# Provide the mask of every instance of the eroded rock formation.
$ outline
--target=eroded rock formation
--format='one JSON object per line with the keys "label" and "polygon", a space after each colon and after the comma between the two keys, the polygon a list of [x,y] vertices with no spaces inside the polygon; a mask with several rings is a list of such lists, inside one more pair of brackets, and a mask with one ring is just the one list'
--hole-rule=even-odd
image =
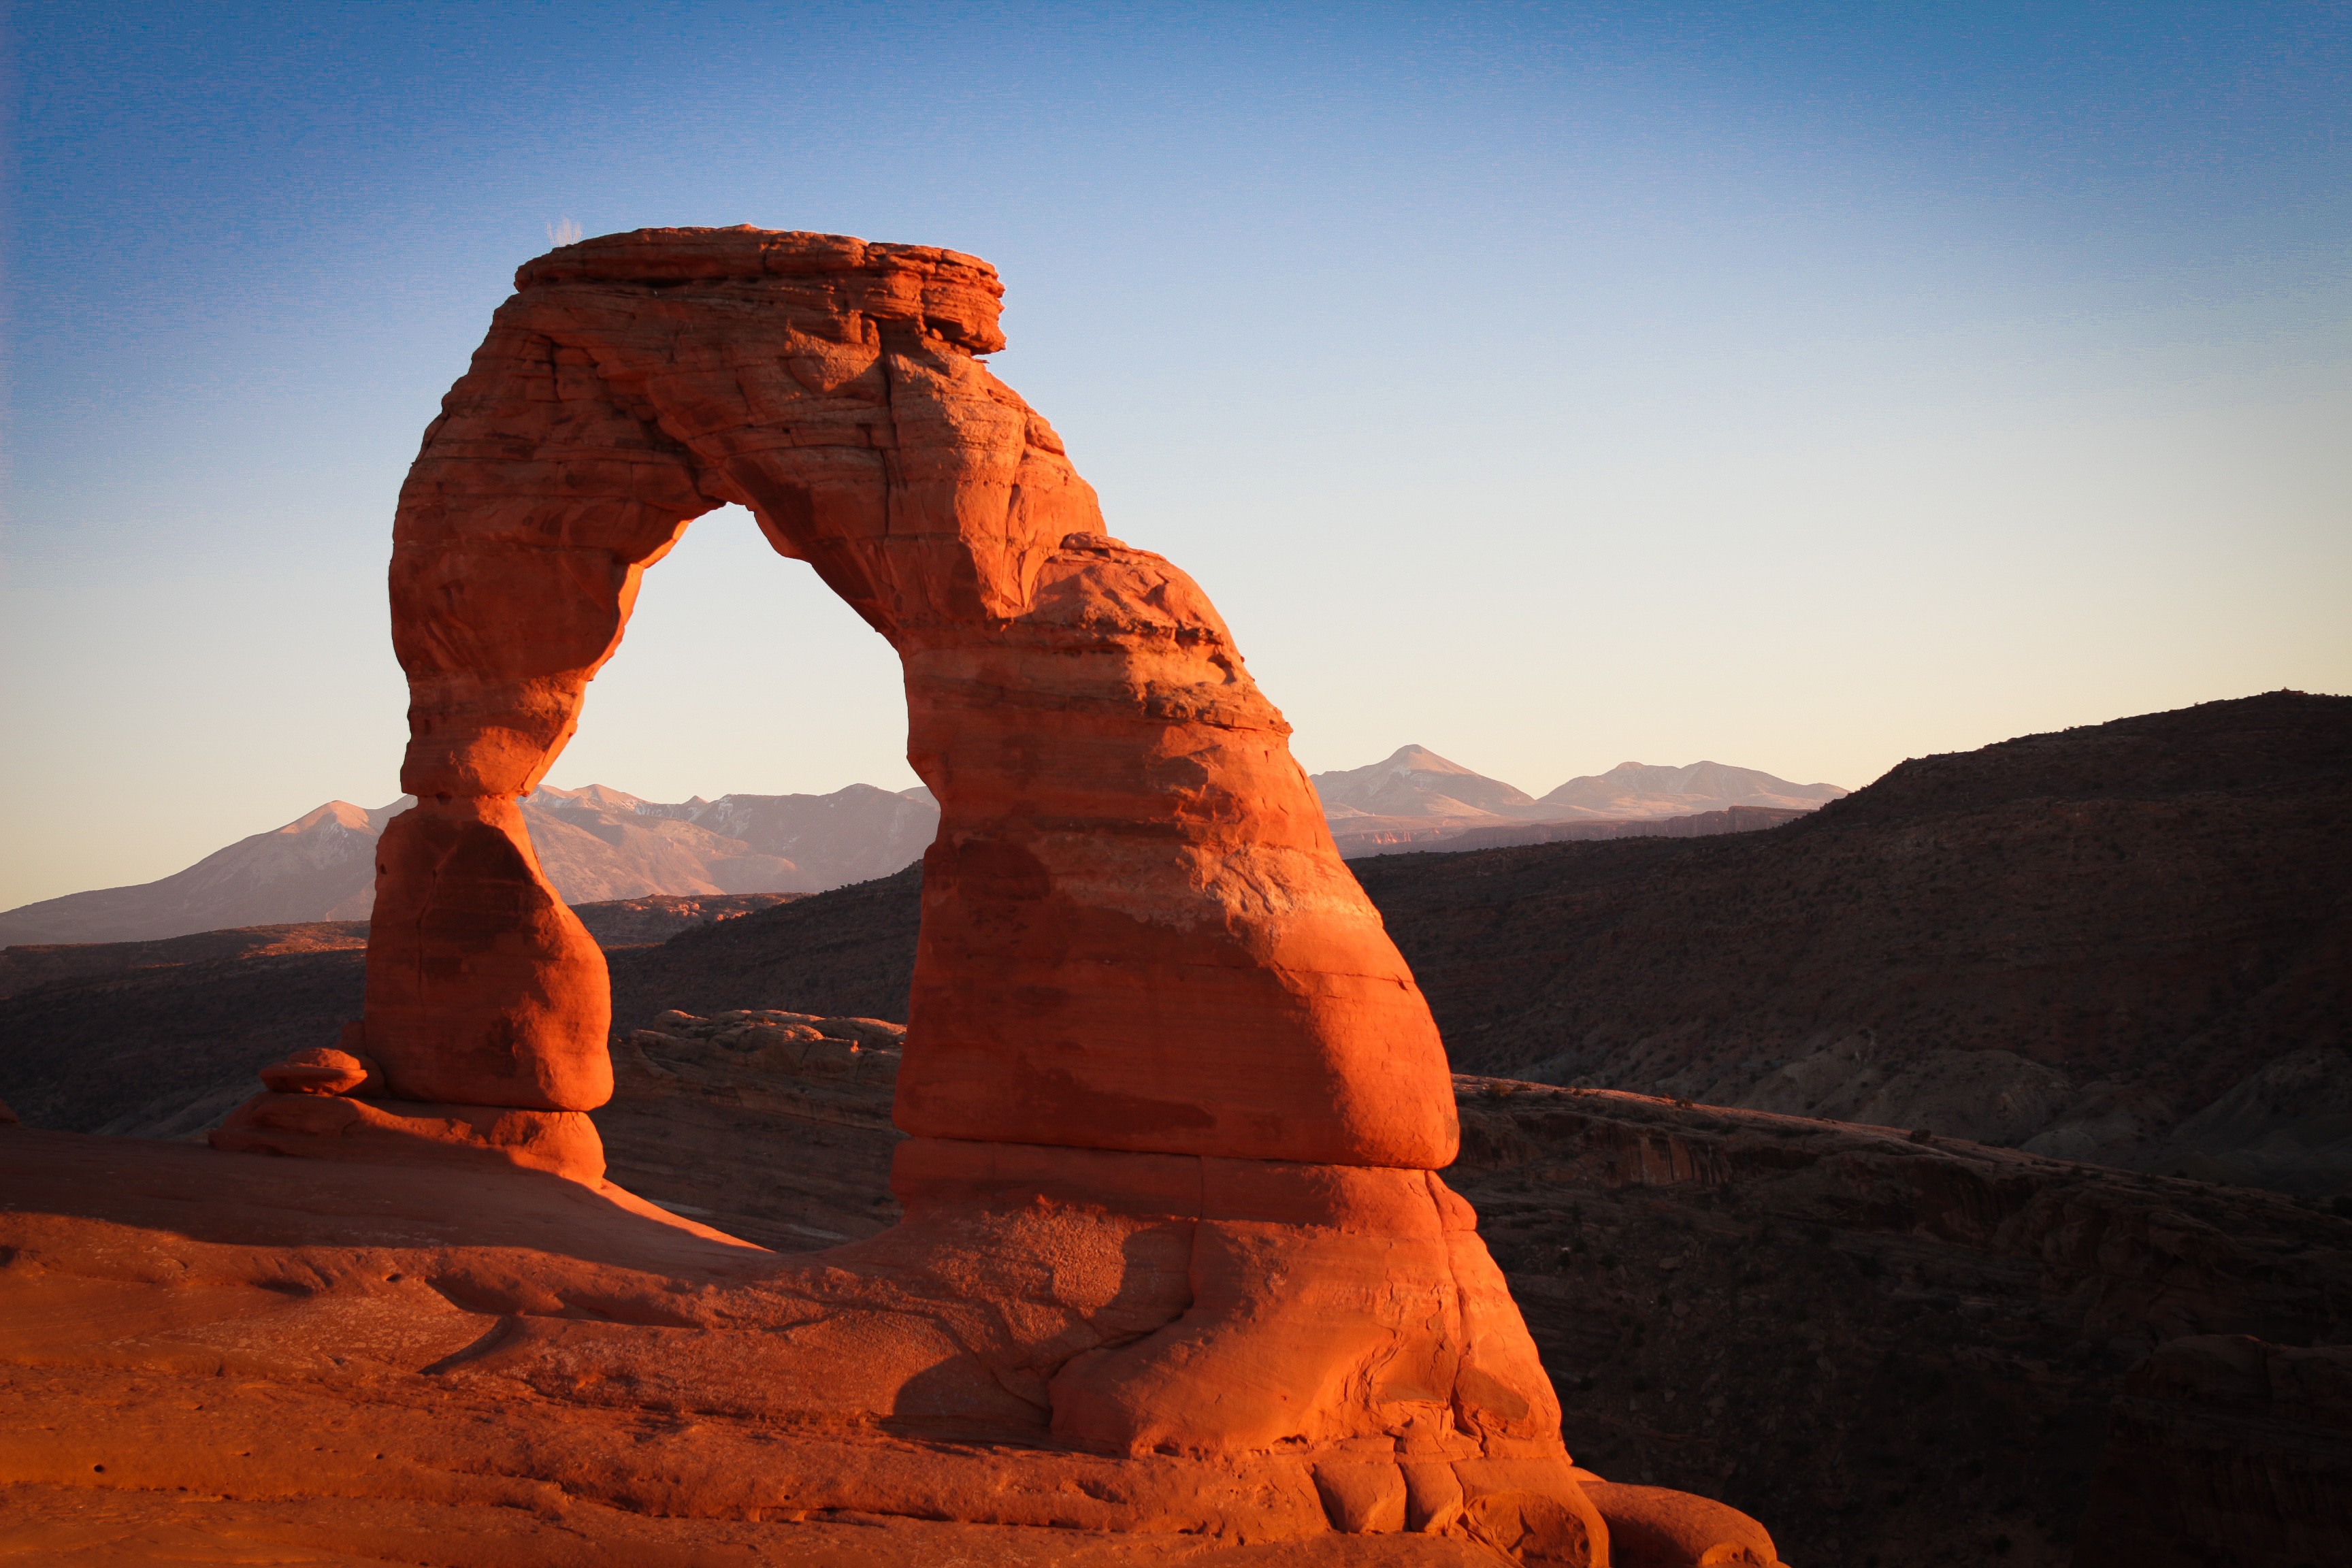
{"label": "eroded rock formation", "polygon": [[596,958],[537,879],[511,812],[572,732],[587,682],[616,646],[640,578],[692,517],[730,500],[748,506],[781,552],[804,559],[900,651],[908,671],[911,759],[941,802],[914,1006],[918,1051],[901,1088],[900,1120],[919,1135],[1427,1168],[1451,1158],[1442,1050],[1409,974],[1329,847],[1313,795],[1213,609],[1181,571],[1105,536],[1097,505],[1050,428],[975,357],[1003,345],[992,270],[953,252],[744,229],[640,232],[572,246],[531,264],[431,430],[403,496],[393,573],[395,638],[413,686],[413,737],[403,784],[425,804],[387,837],[366,1037],[399,1090],[418,1098],[575,1110],[602,1101],[604,1009]]}
{"label": "eroded rock formation", "polygon": [[[646,1319],[509,1309],[514,1326],[460,1357],[465,1373],[562,1403],[667,1408],[1126,1458],[1184,1456],[1257,1486],[1258,1530],[1286,1533],[1302,1496],[1337,1530],[1467,1534],[1527,1562],[1605,1563],[1608,1531],[1559,1445],[1558,1403],[1468,1207],[1434,1175],[1456,1150],[1448,1070],[1429,1011],[1372,908],[1336,854],[1313,794],[1213,607],[1176,567],[1112,539],[1055,436],[976,357],[1002,345],[992,270],[951,251],[746,229],[640,231],[572,246],[530,264],[427,437],[402,497],[392,574],[394,640],[413,689],[404,786],[419,802],[383,834],[363,1022],[346,1032],[340,1060],[290,1064],[215,1141],[274,1152],[505,1161],[595,1184],[603,1171],[588,1112],[613,1091],[604,955],[541,875],[517,808],[573,732],[588,682],[618,644],[642,575],[698,513],[740,502],[780,552],[809,562],[902,656],[913,761],[943,812],[927,862],[910,1024],[896,1082],[898,1226]],[[1769,1538],[1720,1504],[1625,1495],[1645,1561],[1771,1562]]]}

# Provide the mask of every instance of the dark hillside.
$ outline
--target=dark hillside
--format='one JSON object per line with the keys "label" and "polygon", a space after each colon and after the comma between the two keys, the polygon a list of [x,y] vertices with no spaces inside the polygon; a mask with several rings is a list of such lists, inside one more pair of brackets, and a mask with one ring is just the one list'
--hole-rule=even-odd
{"label": "dark hillside", "polygon": [[299,1050],[334,1043],[344,1021],[359,1016],[363,993],[363,950],[352,949],[216,959],[60,982],[0,1000],[0,1095],[26,1124],[62,1131],[126,1132],[172,1136],[193,1130],[257,1090],[257,1069]]}
{"label": "dark hillside", "polygon": [[1970,751],[1906,761],[1864,790],[1829,804],[1809,820],[1809,826],[1891,824],[2029,800],[2117,798],[2155,801],[2198,794],[2295,790],[2315,784],[2341,787],[2352,773],[2352,697],[2280,691],[2013,739]]}
{"label": "dark hillside", "polygon": [[368,929],[366,921],[326,921],[216,930],[173,938],[140,942],[16,944],[0,950],[0,998],[61,982],[219,961],[364,948]]}
{"label": "dark hillside", "polygon": [[771,1008],[906,1022],[920,910],[921,868],[919,860],[890,877],[839,888],[749,915],[692,928],[656,946],[623,949],[609,953],[614,994],[614,1027],[622,1033],[648,1025],[656,1015],[673,1008],[698,1015],[743,1008]]}
{"label": "dark hillside", "polygon": [[[2212,1175],[2332,1192],[2352,1184],[2352,1064],[2345,1058],[2352,994],[2352,700],[2279,692],[1921,760],[1795,824],[1760,833],[1391,857],[1353,863],[1429,995],[1460,1068],[1935,1131],[2076,1158],[2179,1164]],[[2242,1104],[2210,1138],[2179,1122],[2235,1089]],[[2230,1165],[2225,1151],[2270,1139],[2263,1162]]]}
{"label": "dark hillside", "polygon": [[[336,1043],[343,1024],[362,1012],[364,925],[258,928],[146,942],[9,950],[33,987],[0,999],[0,1096],[31,1126],[175,1137],[200,1128],[257,1090],[256,1070],[297,1050]],[[582,906],[577,910],[600,940],[678,926],[704,915],[667,943],[608,949],[617,1026],[626,1031],[672,1005],[701,1013],[753,1005],[904,1020],[919,908],[919,869],[818,895],[657,898]],[[352,944],[340,951],[303,951],[331,941]]]}

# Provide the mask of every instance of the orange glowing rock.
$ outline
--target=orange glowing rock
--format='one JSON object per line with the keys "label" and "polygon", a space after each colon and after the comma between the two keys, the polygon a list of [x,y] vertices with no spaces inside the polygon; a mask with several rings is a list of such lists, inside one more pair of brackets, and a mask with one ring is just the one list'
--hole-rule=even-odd
{"label": "orange glowing rock", "polygon": [[259,1075],[268,1089],[279,1093],[337,1096],[356,1093],[368,1087],[383,1088],[381,1070],[368,1058],[338,1049],[320,1048],[297,1053],[285,1062],[262,1068]]}
{"label": "orange glowing rock", "polygon": [[[1457,1139],[1445,1056],[1415,983],[1337,851],[1276,711],[1199,587],[1164,559],[1114,540],[1055,434],[977,357],[1002,346],[993,270],[957,252],[751,228],[645,230],[572,245],[530,264],[432,426],[401,497],[391,575],[394,641],[413,692],[404,785],[420,803],[383,835],[364,1019],[334,1052],[283,1066],[213,1140],[226,1149],[478,1169],[487,1182],[567,1177],[652,1225],[694,1230],[606,1184],[588,1111],[612,1092],[603,956],[541,876],[516,808],[572,734],[589,680],[618,645],[642,577],[698,513],[740,502],[781,553],[805,561],[901,655],[913,764],[940,802],[897,1101],[899,1226],[827,1253],[749,1264],[625,1312],[571,1259],[499,1260],[477,1248],[434,1276],[451,1300],[510,1300],[508,1326],[436,1373],[564,1406],[712,1411],[820,1431],[992,1444],[1002,1466],[1090,1454],[1139,1479],[1180,1459],[1241,1489],[1222,1519],[1263,1540],[1324,1529],[1477,1542],[1525,1563],[1606,1563],[1610,1527],[1572,1473],[1550,1385],[1467,1205],[1436,1179]],[[1139,1480],[1107,1514],[1114,1529],[1226,1529]],[[933,1517],[1000,1520],[1001,1476]],[[381,1088],[349,1083],[362,1052],[381,1064]]]}
{"label": "orange glowing rock", "polygon": [[392,574],[395,645],[412,680],[412,737],[403,784],[424,803],[386,833],[365,1041],[399,1094],[550,1110],[588,1109],[605,1096],[602,958],[539,878],[510,803],[538,782],[574,728],[588,680],[616,647],[641,577],[692,517],[728,500],[747,505],[779,552],[805,560],[898,650],[906,667],[912,763],[940,800],[898,1116],[927,1136],[1432,1169],[1450,1160],[1454,1138],[1442,1047],[1409,973],[1332,847],[1311,790],[1286,750],[1287,726],[1250,680],[1229,633],[1199,588],[1163,559],[1107,537],[1097,502],[1049,426],[974,356],[1001,346],[993,271],[953,251],[737,229],[651,230],[583,242],[531,263],[430,432],[402,496]]}
{"label": "orange glowing rock", "polygon": [[1580,1477],[1583,1490],[1610,1524],[1612,1568],[1681,1568],[1694,1563],[1714,1568],[1770,1568],[1779,1562],[1771,1536],[1752,1519],[1718,1502],[1663,1488],[1606,1482]]}

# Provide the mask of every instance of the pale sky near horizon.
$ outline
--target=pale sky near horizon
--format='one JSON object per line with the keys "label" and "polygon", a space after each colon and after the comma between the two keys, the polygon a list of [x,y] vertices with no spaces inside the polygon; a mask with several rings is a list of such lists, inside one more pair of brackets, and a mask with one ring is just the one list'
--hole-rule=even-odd
{"label": "pale sky near horizon", "polygon": [[[85,3],[13,12],[9,502],[0,555],[0,906],[158,877],[337,796],[373,806],[395,796],[404,697],[388,647],[382,579],[395,489],[426,420],[550,227],[747,223],[955,247],[1001,268],[1011,346],[992,365],[1059,428],[1118,535],[1184,565],[1219,604],[1310,772],[1362,765],[1412,742],[1534,793],[1622,762],[1721,762],[1857,787],[1905,757],[2271,689],[2352,691],[2351,10],[2342,4],[977,5]],[[661,798],[909,784],[895,661],[880,640],[732,511],[707,517],[649,577],[636,621],[551,780]]]}

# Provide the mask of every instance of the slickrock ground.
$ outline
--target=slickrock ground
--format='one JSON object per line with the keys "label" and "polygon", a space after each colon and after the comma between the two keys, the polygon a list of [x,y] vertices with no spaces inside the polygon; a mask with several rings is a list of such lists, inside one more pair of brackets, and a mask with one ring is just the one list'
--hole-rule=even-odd
{"label": "slickrock ground", "polygon": [[[172,1143],[3,1128],[0,1141],[0,1555],[45,1563],[223,1562],[706,1568],[719,1564],[922,1565],[966,1562],[1075,1568],[1202,1563],[1253,1568],[1367,1564],[1444,1568],[1494,1561],[1465,1540],[1328,1535],[1312,1484],[1181,1459],[1119,1459],[779,1422],[760,1415],[779,1394],[761,1346],[790,1336],[728,1317],[769,1303],[781,1260],[607,1190],[518,1170],[285,1161]],[[514,1354],[566,1331],[579,1342],[581,1376],[570,1386],[534,1386]],[[651,1346],[652,1359],[599,1383],[599,1345]],[[664,1384],[661,1346],[678,1350]]]}
{"label": "slickrock ground", "polygon": [[242,1499],[183,1491],[164,1493],[0,1483],[0,1558],[86,1568],[111,1565],[226,1562],[321,1568],[378,1568],[382,1564],[428,1564],[435,1568],[504,1568],[521,1561],[541,1568],[1495,1568],[1493,1554],[1469,1543],[1358,1537],[1237,1546],[1195,1537],[971,1524],[845,1511],[782,1527],[764,1519],[732,1521],[672,1519],[583,1503],[352,1501],[338,1498]]}
{"label": "slickrock ground", "polygon": [[[2105,1474],[2225,1492],[2186,1527],[2220,1551],[2285,1528],[2260,1516],[2265,1497],[2304,1498],[2303,1538],[2329,1530],[2352,1552],[2352,1525],[2317,1501],[2344,1447],[2343,1418],[2269,1420],[2259,1443],[2228,1464],[2211,1434],[2238,1413],[2166,1415],[2142,1399],[2117,1406],[2128,1370],[2188,1336],[2248,1334],[2278,1347],[2352,1346],[2352,1222],[2276,1194],[2101,1168],[1906,1132],[1630,1095],[1457,1078],[1465,1153],[1446,1176],[1475,1206],[1564,1405],[1564,1435],[1581,1465],[1611,1479],[1704,1492],[1774,1521],[1797,1561],[1884,1568],[1992,1563],[2058,1566],[2116,1533],[2114,1490],[2094,1491],[2111,1419],[2124,1424]],[[867,1235],[895,1215],[879,1185],[891,1142],[883,1079],[794,1072],[761,1049],[760,1019],[747,1014],[639,1033],[615,1052],[622,1094],[599,1115],[620,1183],[719,1227],[800,1251],[834,1244],[811,1229]],[[2144,1541],[2127,1537],[2083,1568],[2125,1563]],[[2096,1540],[2077,1534],[2088,1507]]]}

